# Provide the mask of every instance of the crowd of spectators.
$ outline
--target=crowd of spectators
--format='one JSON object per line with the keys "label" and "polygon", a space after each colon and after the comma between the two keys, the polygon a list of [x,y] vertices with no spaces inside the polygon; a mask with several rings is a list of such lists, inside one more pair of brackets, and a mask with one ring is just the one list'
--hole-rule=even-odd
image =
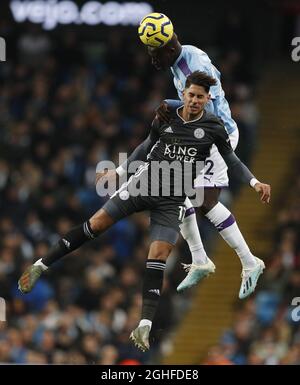
{"label": "crowd of spectators", "polygon": [[255,296],[242,303],[235,313],[235,318],[232,328],[224,333],[218,346],[214,346],[210,349],[208,357],[203,361],[207,364],[239,364],[262,365],[300,365],[300,168],[293,175],[291,183],[293,187],[289,192],[285,191],[282,208],[278,214],[277,223],[274,229],[274,248],[266,260],[266,268]]}
{"label": "crowd of spectators", "polygon": [[[163,98],[176,96],[169,74],[153,71],[145,50],[134,39],[129,42],[121,31],[106,32],[103,38],[82,41],[72,30],[56,35],[43,33],[35,27],[29,26],[20,35],[10,34],[10,54],[6,63],[0,64],[0,296],[6,299],[7,322],[0,322],[0,363],[103,364],[151,362],[165,330],[170,330],[178,320],[178,299],[174,290],[184,273],[173,274],[173,269],[180,264],[176,257],[187,251],[181,242],[168,264],[160,310],[154,326],[154,349],[146,354],[139,352],[128,340],[129,334],[139,321],[141,306],[141,283],[148,247],[148,217],[143,213],[121,221],[101,237],[58,263],[40,279],[30,294],[22,295],[17,288],[17,280],[26,267],[45,254],[49,247],[71,227],[84,221],[103,204],[105,199],[98,196],[94,186],[96,166],[99,161],[111,159],[118,165],[118,152],[131,152],[145,137],[153,116],[153,111]],[[237,51],[220,55],[218,64],[224,75],[224,85],[241,132],[241,143],[253,134],[256,123],[251,91],[244,83],[236,81],[236,72],[241,60]],[[0,31],[11,32],[10,26],[1,22]],[[283,263],[279,254],[273,265]]]}

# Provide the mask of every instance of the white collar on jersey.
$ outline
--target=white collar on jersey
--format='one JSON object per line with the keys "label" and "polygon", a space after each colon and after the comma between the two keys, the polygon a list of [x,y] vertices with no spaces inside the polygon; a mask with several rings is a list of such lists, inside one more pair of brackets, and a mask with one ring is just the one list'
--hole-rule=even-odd
{"label": "white collar on jersey", "polygon": [[179,109],[183,108],[185,106],[181,106],[177,108],[176,111],[176,112],[178,116],[183,122],[185,124],[195,122],[199,120],[203,117],[204,113],[205,110],[203,110],[201,115],[196,119],[187,121],[183,119],[183,118],[179,113]]}

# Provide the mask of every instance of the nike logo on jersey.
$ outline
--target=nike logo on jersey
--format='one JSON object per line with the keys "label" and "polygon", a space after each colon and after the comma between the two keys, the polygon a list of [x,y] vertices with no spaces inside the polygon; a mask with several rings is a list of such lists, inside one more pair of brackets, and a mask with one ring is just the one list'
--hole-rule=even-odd
{"label": "nike logo on jersey", "polygon": [[164,132],[169,133],[174,133],[171,127],[169,127],[165,129]]}
{"label": "nike logo on jersey", "polygon": [[150,289],[149,292],[151,292],[159,296],[160,296],[160,290],[158,289]]}

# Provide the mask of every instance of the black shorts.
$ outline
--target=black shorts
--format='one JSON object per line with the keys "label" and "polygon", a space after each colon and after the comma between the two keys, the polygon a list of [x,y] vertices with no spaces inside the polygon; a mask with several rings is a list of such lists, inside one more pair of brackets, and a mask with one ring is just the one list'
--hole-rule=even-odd
{"label": "black shorts", "polygon": [[130,182],[124,184],[105,204],[102,208],[113,218],[116,222],[134,213],[144,211],[150,211],[150,234],[152,240],[160,240],[175,244],[177,240],[180,230],[179,226],[182,222],[185,212],[185,207],[184,203],[185,197],[172,197],[150,196],[130,196],[127,189]]}

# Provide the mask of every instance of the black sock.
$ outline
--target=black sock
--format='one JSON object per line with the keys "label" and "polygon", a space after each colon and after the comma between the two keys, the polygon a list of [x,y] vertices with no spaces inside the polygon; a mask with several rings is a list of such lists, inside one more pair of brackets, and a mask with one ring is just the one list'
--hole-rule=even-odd
{"label": "black sock", "polygon": [[88,221],[70,230],[57,244],[50,248],[47,254],[42,259],[42,263],[49,267],[52,264],[67,254],[75,250],[88,241],[97,237],[97,234],[92,231],[90,225]]}
{"label": "black sock", "polygon": [[152,321],[155,315],[158,305],[161,293],[162,286],[163,282],[163,278],[165,267],[165,262],[160,260],[148,259],[146,265],[146,269],[144,277],[143,286],[143,294],[142,315],[141,319],[147,319]]}

